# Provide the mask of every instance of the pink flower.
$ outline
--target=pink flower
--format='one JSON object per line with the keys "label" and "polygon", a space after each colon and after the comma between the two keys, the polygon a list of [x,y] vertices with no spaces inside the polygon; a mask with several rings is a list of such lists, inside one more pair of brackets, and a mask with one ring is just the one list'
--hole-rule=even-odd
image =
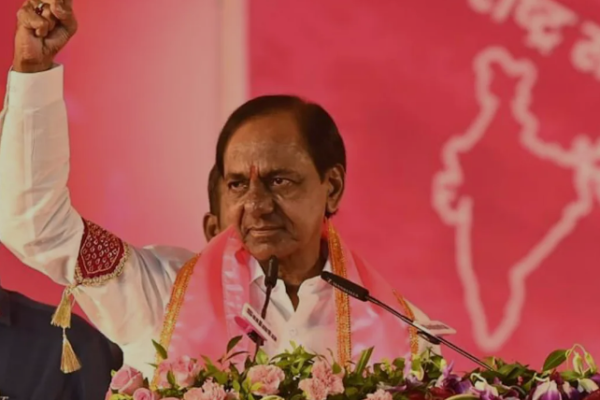
{"label": "pink flower", "polygon": [[333,395],[340,394],[344,392],[343,380],[344,374],[343,369],[339,374],[334,374],[332,369],[326,361],[322,360],[317,360],[314,364],[312,368],[312,374],[313,378],[318,380],[324,383],[328,390],[328,394]]}
{"label": "pink flower", "polygon": [[258,365],[250,368],[248,375],[251,385],[259,383],[261,387],[252,394],[263,396],[276,395],[279,391],[279,386],[285,378],[285,374],[279,367],[272,365]]}
{"label": "pink flower", "polygon": [[380,389],[375,392],[376,393],[370,394],[368,394],[366,400],[392,400],[392,395],[388,392],[384,390]]}
{"label": "pink flower", "polygon": [[314,379],[304,379],[299,382],[299,387],[304,393],[308,400],[326,400],[328,395],[328,389],[326,385],[322,380]]}
{"label": "pink flower", "polygon": [[142,387],[144,383],[144,379],[141,372],[131,367],[127,366],[123,366],[112,378],[110,385],[110,389],[115,390],[119,393],[132,396],[137,389]]}
{"label": "pink flower", "polygon": [[145,388],[139,388],[134,392],[133,396],[133,400],[159,400],[159,395]]}
{"label": "pink flower", "polygon": [[231,390],[227,392],[226,400],[239,400],[239,393],[234,390]]}
{"label": "pink flower", "polygon": [[157,379],[157,386],[163,389],[172,387],[168,381],[168,373],[172,368],[172,363],[167,360],[163,360],[158,366],[156,372],[158,376]]}
{"label": "pink flower", "polygon": [[105,396],[105,400],[110,400],[111,397],[113,393],[111,389],[109,389],[106,394]]}
{"label": "pink flower", "polygon": [[197,361],[186,356],[184,356],[174,361],[164,360],[159,364],[156,372],[158,376],[157,381],[157,386],[160,388],[171,388],[171,385],[168,380],[168,373],[171,372],[177,385],[182,388],[186,388],[193,385],[201,368]]}
{"label": "pink flower", "polygon": [[180,387],[185,388],[190,387],[195,381],[200,369],[200,365],[194,360],[187,356],[183,356],[178,359],[172,363],[171,368],[176,382]]}
{"label": "pink flower", "polygon": [[325,400],[328,395],[335,395],[344,393],[343,379],[344,375],[343,369],[340,373],[334,374],[330,365],[325,360],[317,360],[312,367],[312,378],[300,381],[299,387],[305,394],[308,400]]}
{"label": "pink flower", "polygon": [[193,388],[184,394],[183,400],[204,400],[204,391],[200,388]]}
{"label": "pink flower", "polygon": [[183,400],[227,400],[228,395],[223,386],[208,379],[201,388],[194,388],[189,390],[184,396]]}

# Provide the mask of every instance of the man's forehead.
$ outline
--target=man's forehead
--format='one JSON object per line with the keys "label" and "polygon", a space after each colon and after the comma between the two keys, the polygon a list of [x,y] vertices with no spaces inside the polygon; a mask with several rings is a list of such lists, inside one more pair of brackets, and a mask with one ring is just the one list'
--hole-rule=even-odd
{"label": "man's forehead", "polygon": [[249,163],[241,164],[242,163],[229,166],[225,165],[225,177],[236,176],[243,176],[247,177],[260,176],[266,176],[276,174],[282,174],[286,175],[301,174],[303,170],[302,166],[292,163],[278,164],[270,164],[266,163],[261,165],[260,163],[256,164]]}
{"label": "man's forehead", "polygon": [[303,139],[299,132],[295,123],[288,115],[278,115],[252,120],[241,126],[232,137],[225,150],[224,159],[224,174],[238,174],[251,175],[253,168],[262,175],[278,171],[300,171],[310,166],[312,161]]}
{"label": "man's forehead", "polygon": [[264,158],[268,155],[270,159],[279,157],[284,158],[292,154],[299,154],[308,153],[303,141],[298,139],[292,135],[287,136],[282,135],[282,137],[274,137],[270,136],[249,138],[245,140],[233,140],[228,145],[225,152],[225,158],[234,158],[238,159],[253,158]]}
{"label": "man's forehead", "polygon": [[239,153],[233,152],[229,153],[225,158],[224,163],[224,169],[225,175],[233,173],[250,175],[254,171],[262,175],[278,171],[283,172],[300,172],[312,166],[312,160],[307,152],[303,149],[287,149],[292,151],[286,151],[285,146],[281,146],[277,151],[243,151]]}
{"label": "man's forehead", "polygon": [[259,149],[262,151],[292,151],[305,150],[304,141],[297,124],[293,116],[287,113],[280,113],[276,114],[268,115],[253,118],[247,121],[237,128],[235,132],[231,137],[227,146],[226,153],[230,152],[239,153],[250,153]]}

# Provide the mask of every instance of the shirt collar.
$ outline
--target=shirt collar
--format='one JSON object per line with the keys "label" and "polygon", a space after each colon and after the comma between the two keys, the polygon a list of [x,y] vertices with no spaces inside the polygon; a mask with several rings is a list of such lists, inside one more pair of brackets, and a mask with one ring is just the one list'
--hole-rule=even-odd
{"label": "shirt collar", "polygon": [[[249,263],[250,269],[250,282],[251,284],[255,282],[259,284],[260,286],[264,286],[265,273],[260,265],[257,260],[252,256]],[[322,271],[332,272],[331,264],[329,258],[328,258]],[[317,277],[311,278],[312,279],[319,278]]]}
{"label": "shirt collar", "polygon": [[9,293],[0,287],[0,324],[7,325],[9,326],[11,324],[10,311],[10,302]]}

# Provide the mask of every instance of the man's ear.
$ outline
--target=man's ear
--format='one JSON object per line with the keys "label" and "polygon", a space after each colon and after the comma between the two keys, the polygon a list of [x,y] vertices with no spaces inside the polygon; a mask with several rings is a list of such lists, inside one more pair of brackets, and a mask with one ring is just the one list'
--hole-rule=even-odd
{"label": "man's ear", "polygon": [[329,170],[326,176],[326,180],[328,184],[328,189],[326,207],[328,213],[332,214],[336,213],[339,207],[345,188],[345,171],[342,165],[337,165]]}
{"label": "man's ear", "polygon": [[203,220],[203,225],[205,237],[207,242],[208,242],[218,235],[220,231],[219,229],[218,218],[216,215],[209,213],[205,213]]}

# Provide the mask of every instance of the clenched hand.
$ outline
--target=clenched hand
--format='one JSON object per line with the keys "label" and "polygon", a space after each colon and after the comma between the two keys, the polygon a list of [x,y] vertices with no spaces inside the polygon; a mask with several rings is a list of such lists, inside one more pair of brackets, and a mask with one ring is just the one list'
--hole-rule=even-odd
{"label": "clenched hand", "polygon": [[77,29],[77,21],[73,12],[72,0],[44,0],[42,9],[41,0],[27,0],[17,14],[18,22],[15,38],[15,51],[13,65],[13,70],[18,72],[31,73],[44,71],[51,68],[55,57],[75,33]]}

